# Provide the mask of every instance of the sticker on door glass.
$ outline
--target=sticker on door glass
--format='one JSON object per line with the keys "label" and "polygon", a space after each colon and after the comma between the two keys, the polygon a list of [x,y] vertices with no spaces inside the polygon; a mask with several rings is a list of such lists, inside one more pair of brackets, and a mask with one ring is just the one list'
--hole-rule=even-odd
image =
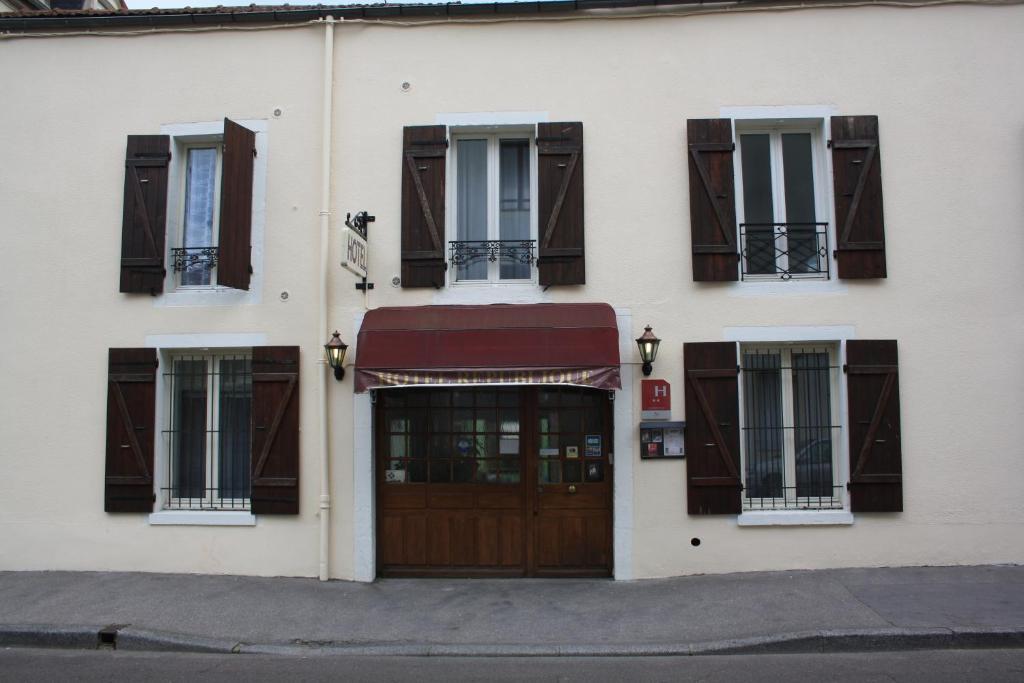
{"label": "sticker on door glass", "polygon": [[472,444],[471,440],[466,438],[462,438],[457,441],[457,448],[460,455],[467,455],[470,451]]}
{"label": "sticker on door glass", "polygon": [[406,479],[406,470],[393,470],[386,470],[385,475],[385,479],[387,483],[404,483]]}
{"label": "sticker on door glass", "polygon": [[585,480],[588,482],[599,482],[603,481],[603,463],[588,463],[586,469]]}
{"label": "sticker on door glass", "polygon": [[566,453],[565,457],[568,459],[575,459],[579,457],[579,451],[578,446],[566,446]]}
{"label": "sticker on door glass", "polygon": [[602,436],[598,434],[599,435],[585,435],[585,457],[592,458],[598,458],[602,456]]}

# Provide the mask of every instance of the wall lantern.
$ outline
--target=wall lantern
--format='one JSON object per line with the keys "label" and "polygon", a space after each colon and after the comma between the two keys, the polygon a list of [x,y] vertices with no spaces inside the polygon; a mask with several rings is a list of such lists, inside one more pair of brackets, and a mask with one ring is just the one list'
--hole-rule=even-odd
{"label": "wall lantern", "polygon": [[324,345],[329,365],[334,369],[334,375],[336,380],[341,381],[344,377],[344,369],[343,364],[348,346],[341,340],[339,332],[335,330],[330,341]]}
{"label": "wall lantern", "polygon": [[636,340],[638,346],[641,359],[643,363],[642,369],[644,376],[649,376],[653,369],[652,365],[656,357],[659,345],[661,340],[652,333],[652,329],[649,325],[645,327],[644,334]]}

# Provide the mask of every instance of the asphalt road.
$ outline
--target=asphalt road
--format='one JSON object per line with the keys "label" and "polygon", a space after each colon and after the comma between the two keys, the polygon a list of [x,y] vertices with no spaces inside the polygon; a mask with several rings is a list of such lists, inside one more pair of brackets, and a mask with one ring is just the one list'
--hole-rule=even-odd
{"label": "asphalt road", "polygon": [[1024,681],[1024,650],[959,650],[832,654],[706,656],[695,657],[491,658],[317,656],[295,657],[34,649],[0,648],[0,681],[188,681],[363,681],[446,681],[543,681],[552,683],[645,681],[768,682],[821,681],[962,683],[966,681],[993,682]]}

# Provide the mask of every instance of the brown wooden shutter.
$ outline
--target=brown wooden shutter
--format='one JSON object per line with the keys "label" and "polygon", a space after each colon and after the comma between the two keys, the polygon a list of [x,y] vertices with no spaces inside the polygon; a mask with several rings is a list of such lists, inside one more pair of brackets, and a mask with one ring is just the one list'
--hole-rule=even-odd
{"label": "brown wooden shutter", "polygon": [[833,164],[835,211],[837,224],[837,245],[838,277],[843,278],[886,278],[886,267],[878,125],[878,116],[843,116],[831,118],[831,144]]}
{"label": "brown wooden shutter", "polygon": [[687,125],[689,192],[693,280],[698,281],[734,281],[738,279],[738,258],[733,161],[734,146],[731,119],[689,119]]}
{"label": "brown wooden shutter", "polygon": [[299,347],[287,347],[254,347],[252,364],[253,378],[252,494],[251,499],[253,514],[299,514]]}
{"label": "brown wooden shutter", "polygon": [[402,169],[401,278],[402,287],[443,287],[445,280],[444,232],[445,228],[445,183],[447,144],[445,125],[433,126],[410,126],[404,128]]}
{"label": "brown wooden shutter", "polygon": [[538,256],[539,284],[543,286],[585,284],[584,220],[583,127],[582,122],[538,123],[538,185],[539,233]]}
{"label": "brown wooden shutter", "polygon": [[122,241],[119,292],[156,294],[163,291],[168,171],[170,156],[170,138],[166,135],[128,135],[127,142],[122,231]]}
{"label": "brown wooden shutter", "polygon": [[157,363],[156,350],[149,348],[110,348],[108,355],[107,419],[106,436],[104,507],[106,512],[152,512],[155,499],[153,476],[155,429],[155,386]]}
{"label": "brown wooden shutter", "polygon": [[684,343],[684,358],[685,378],[684,397],[686,420],[687,487],[688,511],[690,515],[737,514],[741,512],[741,495],[737,350],[735,342]]}
{"label": "brown wooden shutter", "polygon": [[251,238],[254,159],[256,153],[254,132],[226,118],[224,122],[224,147],[222,168],[220,222],[218,246],[217,285],[244,290],[249,290],[251,270]]}
{"label": "brown wooden shutter", "polygon": [[846,343],[849,426],[850,480],[849,485],[852,512],[902,512],[902,478],[897,344],[896,340],[851,340]]}

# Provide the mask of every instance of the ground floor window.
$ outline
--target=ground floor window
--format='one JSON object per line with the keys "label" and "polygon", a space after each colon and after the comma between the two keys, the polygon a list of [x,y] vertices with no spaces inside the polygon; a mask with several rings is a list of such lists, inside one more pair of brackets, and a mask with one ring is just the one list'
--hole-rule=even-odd
{"label": "ground floor window", "polygon": [[165,424],[166,468],[161,503],[165,509],[249,509],[251,492],[250,468],[251,450],[252,376],[251,353],[229,353],[175,354],[164,364],[167,412]]}
{"label": "ground floor window", "polygon": [[742,466],[744,482],[743,506],[745,510],[784,509],[839,509],[843,508],[837,462],[840,428],[838,390],[838,347],[832,344],[794,345],[741,345],[741,386]]}

